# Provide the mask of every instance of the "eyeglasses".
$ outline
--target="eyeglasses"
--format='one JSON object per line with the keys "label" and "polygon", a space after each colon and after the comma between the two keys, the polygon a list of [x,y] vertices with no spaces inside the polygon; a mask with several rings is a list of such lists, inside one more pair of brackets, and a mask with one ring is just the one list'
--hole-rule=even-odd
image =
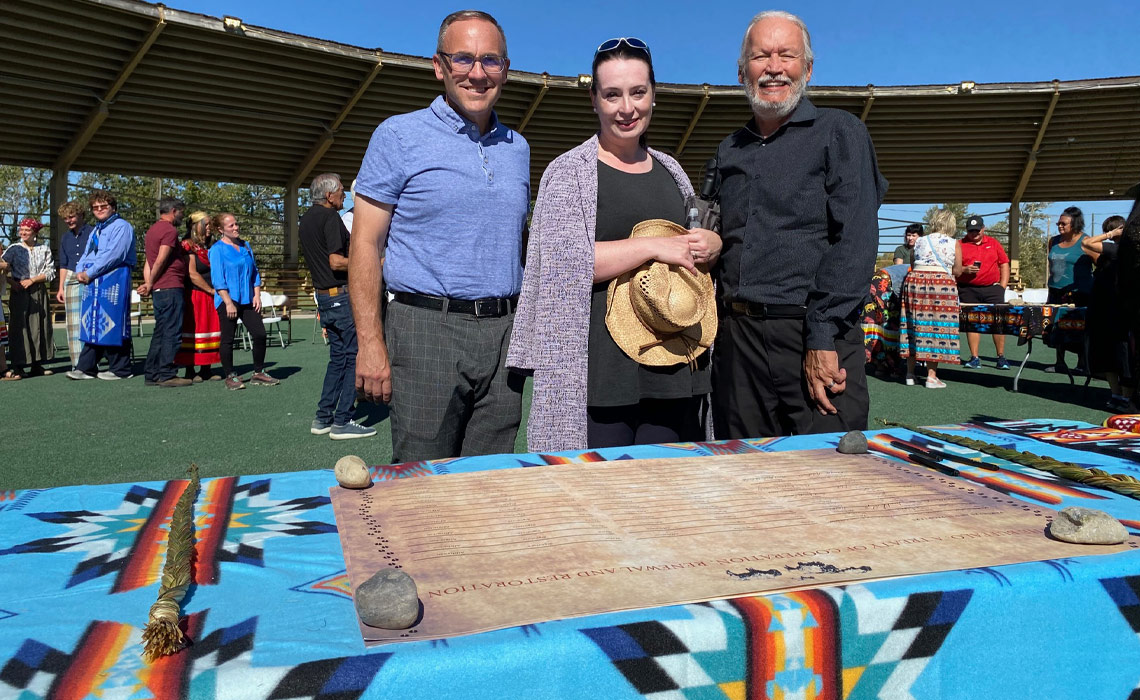
{"label": "eyeglasses", "polygon": [[470,72],[478,61],[487,74],[497,74],[503,72],[507,65],[507,57],[490,54],[477,57],[469,53],[461,52],[454,53],[436,52],[441,56],[448,60],[454,72],[464,74]]}
{"label": "eyeglasses", "polygon": [[621,37],[607,40],[601,43],[595,51],[595,57],[601,53],[615,50],[623,44],[633,49],[642,51],[651,56],[651,52],[647,44],[643,41],[634,37]]}
{"label": "eyeglasses", "polygon": [[98,204],[92,204],[91,207],[92,211],[101,211],[110,209],[112,207],[108,204],[104,203],[100,203]]}

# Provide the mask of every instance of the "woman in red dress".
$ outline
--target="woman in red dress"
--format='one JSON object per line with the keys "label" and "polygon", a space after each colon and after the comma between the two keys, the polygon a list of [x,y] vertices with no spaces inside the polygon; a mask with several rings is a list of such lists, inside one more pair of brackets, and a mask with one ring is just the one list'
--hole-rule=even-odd
{"label": "woman in red dress", "polygon": [[220,326],[214,303],[215,290],[212,286],[208,250],[212,237],[207,229],[208,215],[201,211],[196,211],[187,218],[188,236],[180,243],[188,253],[188,273],[181,345],[175,359],[175,364],[187,367],[186,376],[197,383],[207,380],[222,380],[221,376],[210,372],[210,365],[220,363]]}

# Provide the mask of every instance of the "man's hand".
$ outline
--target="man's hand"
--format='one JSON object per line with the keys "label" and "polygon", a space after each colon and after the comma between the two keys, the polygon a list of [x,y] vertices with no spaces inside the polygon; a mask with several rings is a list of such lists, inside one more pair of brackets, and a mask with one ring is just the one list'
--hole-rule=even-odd
{"label": "man's hand", "polygon": [[61,286],[57,291],[56,298],[57,303],[64,304],[65,300],[64,290]]}
{"label": "man's hand", "polygon": [[144,282],[137,287],[136,290],[140,297],[145,297],[149,296],[151,290],[149,285]]}
{"label": "man's hand", "polygon": [[31,278],[19,280],[19,284],[23,289],[27,289],[31,287],[34,283]]}
{"label": "man's hand", "polygon": [[819,350],[807,349],[804,360],[804,374],[810,396],[822,415],[834,414],[838,412],[830,400],[830,395],[838,395],[846,390],[846,370],[839,366],[837,352],[833,350]]}
{"label": "man's hand", "polygon": [[260,314],[262,310],[262,305],[261,301],[260,294],[256,294],[251,301],[251,305],[255,311]]}
{"label": "man's hand", "polygon": [[79,272],[76,276],[76,280],[82,284],[86,284],[90,283],[90,276],[85,272]]}
{"label": "man's hand", "polygon": [[391,399],[392,393],[391,368],[384,342],[380,340],[374,341],[361,341],[358,350],[356,362],[356,392],[368,401],[388,403]]}

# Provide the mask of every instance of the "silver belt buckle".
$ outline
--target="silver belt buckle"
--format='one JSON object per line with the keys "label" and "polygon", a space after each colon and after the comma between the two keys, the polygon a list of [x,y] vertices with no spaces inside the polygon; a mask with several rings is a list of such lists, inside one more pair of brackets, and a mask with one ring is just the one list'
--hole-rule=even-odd
{"label": "silver belt buckle", "polygon": [[477,318],[484,317],[491,317],[499,315],[499,299],[481,299],[475,301],[475,315]]}

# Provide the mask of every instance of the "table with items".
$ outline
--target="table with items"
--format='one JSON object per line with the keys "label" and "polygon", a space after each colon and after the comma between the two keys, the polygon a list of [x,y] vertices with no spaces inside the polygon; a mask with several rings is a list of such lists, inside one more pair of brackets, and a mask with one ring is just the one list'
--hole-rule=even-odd
{"label": "table with items", "polygon": [[[711,698],[1050,697],[1125,698],[1140,692],[1140,501],[901,428],[867,431],[872,453],[932,479],[1014,506],[1042,526],[1063,506],[1086,506],[1110,513],[1128,529],[1128,540],[1115,554],[1068,557],[956,570],[553,620],[464,636],[364,647],[328,489],[337,486],[331,469],[203,480],[195,503],[193,580],[181,607],[189,646],[154,663],[143,661],[141,632],[159,587],[171,514],[187,480],[0,491],[0,697],[27,698],[563,698]],[[621,465],[626,459],[693,459],[835,448],[835,434],[533,454],[500,455],[371,467],[373,480],[440,478],[492,470],[567,465]],[[942,426],[939,432],[1127,475],[1140,475],[1140,435],[1128,419],[1108,428],[1061,420],[1021,420]],[[871,543],[885,551],[914,544],[900,540]]]}

